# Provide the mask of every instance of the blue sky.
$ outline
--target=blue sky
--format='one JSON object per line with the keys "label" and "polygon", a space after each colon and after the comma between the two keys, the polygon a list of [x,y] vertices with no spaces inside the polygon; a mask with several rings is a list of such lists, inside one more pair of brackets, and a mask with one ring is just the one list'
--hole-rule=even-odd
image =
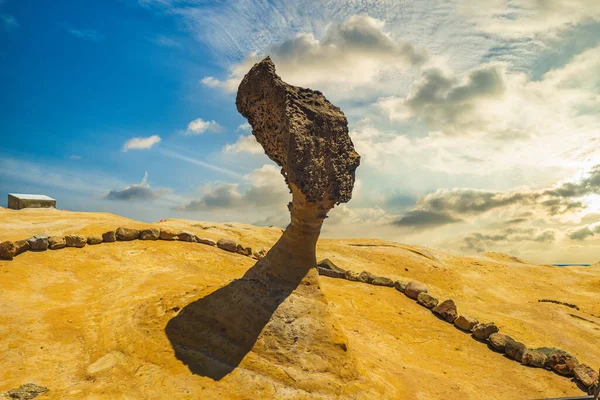
{"label": "blue sky", "polygon": [[600,180],[596,182],[600,120],[600,4],[594,0],[485,0],[474,4],[465,0],[412,2],[317,0],[298,2],[267,0],[194,1],[188,0],[53,1],[0,0],[0,133],[0,205],[6,205],[7,192],[43,193],[57,198],[60,209],[112,212],[149,222],[169,217],[285,226],[288,218],[285,206],[289,197],[277,167],[266,158],[235,108],[235,88],[252,64],[269,53],[284,81],[321,90],[347,113],[352,138],[362,158],[353,201],[334,210],[324,229],[324,236],[368,236],[445,248],[460,252],[502,251],[543,262],[593,262],[600,258]]}

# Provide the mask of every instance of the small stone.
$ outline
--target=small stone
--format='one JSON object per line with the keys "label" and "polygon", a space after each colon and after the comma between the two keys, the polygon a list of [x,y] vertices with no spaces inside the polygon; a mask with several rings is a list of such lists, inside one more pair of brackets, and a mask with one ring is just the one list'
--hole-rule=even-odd
{"label": "small stone", "polygon": [[345,274],[347,280],[352,281],[359,281],[360,275],[360,273],[354,271],[348,270],[347,270]]}
{"label": "small stone", "polygon": [[251,256],[252,254],[252,249],[249,247],[245,247],[240,244],[239,243],[236,247],[236,253],[246,256]]}
{"label": "small stone", "polygon": [[568,352],[558,349],[552,349],[556,350],[549,355],[543,350],[548,348],[540,348],[535,350],[537,350],[542,352],[546,354],[547,358],[544,366],[551,369],[560,374],[565,376],[569,376],[573,374],[573,371],[576,366],[579,365],[578,360]]}
{"label": "small stone", "polygon": [[14,256],[16,251],[16,247],[14,243],[10,241],[7,241],[0,243],[0,259],[5,260],[12,260]]}
{"label": "small stone", "polygon": [[159,238],[162,240],[170,240],[168,241],[178,240],[178,234],[179,232],[169,228],[161,228]]}
{"label": "small stone", "polygon": [[213,240],[208,238],[204,238],[196,237],[196,241],[201,244],[212,246],[216,246],[216,241]]}
{"label": "small stone", "polygon": [[407,283],[402,281],[395,281],[394,284],[395,289],[402,293],[404,293],[406,289]]}
{"label": "small stone", "polygon": [[217,245],[220,249],[231,252],[236,252],[237,246],[236,242],[230,239],[222,238],[217,241]]}
{"label": "small stone", "polygon": [[513,340],[508,336],[503,334],[497,333],[493,333],[489,335],[488,340],[491,346],[496,350],[502,353],[504,353],[505,349],[506,341],[510,339]]}
{"label": "small stone", "polygon": [[362,271],[359,276],[359,281],[365,283],[372,283],[372,282],[376,277],[376,276],[367,271]]}
{"label": "small stone", "polygon": [[48,235],[42,234],[38,234],[40,235],[35,235],[35,236],[28,239],[27,240],[30,246],[30,250],[33,251],[43,251],[47,250],[48,246]]}
{"label": "small stone", "polygon": [[524,344],[509,338],[505,343],[505,354],[509,357],[521,363],[523,354],[527,348]]}
{"label": "small stone", "polygon": [[416,300],[418,296],[419,293],[423,292],[427,293],[428,291],[427,287],[422,283],[416,281],[412,281],[407,284],[405,289],[405,293],[408,297]]}
{"label": "small stone", "polygon": [[538,351],[531,349],[526,349],[523,353],[521,361],[523,365],[529,365],[533,367],[544,368],[545,363],[547,358],[546,355]]}
{"label": "small stone", "polygon": [[146,229],[140,230],[140,240],[158,240],[160,235],[160,231],[158,229],[152,228],[148,228],[150,229]]}
{"label": "small stone", "polygon": [[23,400],[31,400],[41,395],[45,394],[49,390],[45,387],[39,386],[35,384],[31,383],[27,383],[15,389],[9,390],[5,395],[8,399]]}
{"label": "small stone", "polygon": [[598,382],[599,378],[599,374],[589,366],[585,364],[579,364],[578,366],[574,367],[573,372],[574,376],[586,387],[589,388]]}
{"label": "small stone", "polygon": [[267,252],[264,248],[259,249],[261,250],[256,250],[253,252],[253,256],[258,260],[260,260],[266,256]]}
{"label": "small stone", "polygon": [[115,231],[109,231],[102,234],[102,238],[103,242],[107,243],[116,241],[116,235]]}
{"label": "small stone", "polygon": [[457,308],[453,300],[449,299],[450,300],[446,300],[433,308],[432,311],[448,322],[453,323],[456,319],[458,317]]}
{"label": "small stone", "polygon": [[479,323],[473,328],[472,333],[474,337],[480,340],[486,340],[493,333],[497,333],[500,329],[492,322],[487,323]]}
{"label": "small stone", "polygon": [[345,270],[339,267],[330,260],[328,259],[324,259],[317,264],[317,266],[321,268],[328,269],[336,271],[345,272]]}
{"label": "small stone", "polygon": [[87,242],[88,245],[94,245],[101,244],[103,240],[101,235],[92,235],[88,237]]}
{"label": "small stone", "polygon": [[29,250],[30,246],[29,242],[25,240],[14,241],[15,248],[15,252],[14,256],[16,256],[25,252]]}
{"label": "small stone", "polygon": [[116,236],[117,240],[122,241],[130,241],[138,239],[139,235],[139,231],[135,229],[126,228],[122,227],[119,227],[116,231]]}
{"label": "small stone", "polygon": [[50,237],[49,238],[49,249],[54,250],[62,249],[66,247],[66,242],[64,237],[62,236],[52,236]]}
{"label": "small stone", "polygon": [[345,279],[346,277],[345,273],[340,271],[318,267],[317,266],[317,270],[320,276],[321,275],[326,276],[334,278]]}
{"label": "small stone", "polygon": [[471,316],[467,314],[463,314],[458,317],[454,322],[455,325],[459,328],[465,331],[471,332],[473,329],[479,322],[476,318]]}
{"label": "small stone", "polygon": [[87,243],[87,239],[85,236],[79,235],[67,235],[65,236],[66,246],[69,247],[73,247],[80,248],[84,247]]}
{"label": "small stone", "polygon": [[394,281],[386,277],[382,277],[378,276],[372,280],[371,284],[378,286],[393,287],[394,285]]}
{"label": "small stone", "polygon": [[190,242],[194,242],[196,241],[196,237],[195,234],[192,233],[187,231],[183,231],[178,234],[178,239],[179,241]]}
{"label": "small stone", "polygon": [[417,301],[419,304],[429,309],[431,309],[437,305],[439,301],[438,299],[425,292],[422,292],[418,294]]}

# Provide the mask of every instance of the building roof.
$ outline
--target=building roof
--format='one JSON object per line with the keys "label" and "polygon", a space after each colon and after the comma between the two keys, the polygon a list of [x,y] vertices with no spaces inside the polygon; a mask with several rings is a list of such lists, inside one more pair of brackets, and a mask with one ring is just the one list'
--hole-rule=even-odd
{"label": "building roof", "polygon": [[15,197],[19,199],[34,200],[46,200],[55,201],[55,199],[45,195],[29,194],[25,194],[9,193],[9,196],[11,196]]}

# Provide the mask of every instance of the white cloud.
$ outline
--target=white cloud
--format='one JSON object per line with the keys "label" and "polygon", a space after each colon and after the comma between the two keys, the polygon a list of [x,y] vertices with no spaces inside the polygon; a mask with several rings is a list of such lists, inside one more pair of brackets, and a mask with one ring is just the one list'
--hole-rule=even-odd
{"label": "white cloud", "polygon": [[104,39],[103,35],[96,31],[91,29],[83,29],[67,28],[67,30],[70,34],[79,39],[87,40],[96,42],[101,41]]}
{"label": "white cloud", "polygon": [[221,81],[211,76],[208,76],[201,79],[201,83],[206,86],[211,88],[215,88],[221,85],[222,83]]}
{"label": "white cloud", "polygon": [[210,121],[206,121],[201,118],[197,118],[189,123],[185,132],[183,133],[186,135],[198,135],[202,134],[206,132],[218,132],[223,128],[214,120]]}
{"label": "white cloud", "polygon": [[249,132],[253,129],[252,128],[250,124],[246,122],[246,123],[241,124],[236,128],[236,132],[239,131],[244,131]]}
{"label": "white cloud", "polygon": [[157,135],[153,135],[149,137],[135,137],[125,142],[123,146],[123,151],[126,152],[129,150],[136,150],[149,149],[153,147],[153,146],[161,141],[161,138]]}
{"label": "white cloud", "polygon": [[171,189],[160,189],[152,190],[147,181],[148,179],[148,172],[145,172],[143,179],[139,184],[134,184],[126,187],[120,190],[114,189],[109,192],[105,197],[106,200],[123,201],[136,201],[141,200],[148,201],[153,200],[164,195],[171,193]]}
{"label": "white cloud", "polygon": [[181,44],[177,41],[174,39],[167,36],[161,35],[156,35],[151,41],[158,45],[163,47],[174,48],[180,48]]}
{"label": "white cloud", "polygon": [[242,153],[242,152],[254,154],[263,154],[264,151],[261,145],[257,142],[255,137],[251,134],[246,136],[239,136],[237,141],[234,143],[225,145],[224,151],[230,153]]}
{"label": "white cloud", "polygon": [[80,155],[76,155],[74,154],[70,156],[69,155],[69,159],[74,160],[78,160],[82,158]]}

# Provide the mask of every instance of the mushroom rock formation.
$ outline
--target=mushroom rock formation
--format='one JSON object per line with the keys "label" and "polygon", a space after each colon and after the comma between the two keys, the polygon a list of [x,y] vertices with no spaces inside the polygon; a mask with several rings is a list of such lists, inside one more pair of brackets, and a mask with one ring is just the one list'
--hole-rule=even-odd
{"label": "mushroom rock formation", "polygon": [[360,161],[348,133],[347,121],[341,110],[329,102],[320,92],[288,85],[276,74],[273,62],[268,57],[252,67],[239,86],[236,103],[239,112],[248,119],[257,140],[271,159],[278,164],[292,195],[289,205],[291,221],[278,242],[241,278],[186,306],[167,324],[166,331],[177,356],[195,373],[217,379],[242,370],[265,376],[268,382],[274,382],[286,388],[287,398],[315,395],[365,398],[380,397],[384,390],[378,379],[360,367],[337,320],[331,313],[321,288],[316,267],[316,244],[327,213],[336,205],[350,200],[355,178],[354,173]]}

